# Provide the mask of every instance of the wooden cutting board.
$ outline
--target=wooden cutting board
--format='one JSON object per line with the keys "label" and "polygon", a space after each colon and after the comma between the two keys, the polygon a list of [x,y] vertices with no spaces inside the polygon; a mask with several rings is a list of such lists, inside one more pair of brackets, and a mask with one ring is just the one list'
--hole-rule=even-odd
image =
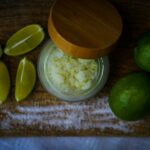
{"label": "wooden cutting board", "polygon": [[[133,50],[136,39],[142,33],[150,28],[150,0],[112,0],[112,3],[117,7],[120,12],[124,22],[124,31],[120,41],[117,47],[110,55],[110,75],[107,83],[104,89],[95,97],[89,101],[74,103],[69,103],[61,101],[50,95],[44,90],[38,80],[37,81],[35,88],[31,95],[24,101],[19,103],[15,102],[14,95],[14,86],[17,67],[20,60],[24,56],[15,57],[3,56],[2,60],[5,61],[10,71],[12,84],[10,95],[7,102],[1,105],[0,106],[0,136],[30,136],[59,135],[83,135],[87,136],[91,135],[124,136],[150,136],[150,117],[148,116],[138,121],[132,122],[122,121],[116,118],[111,111],[108,105],[108,94],[113,84],[122,76],[131,71],[138,70],[133,60]],[[9,37],[15,32],[26,25],[34,23],[37,23],[42,25],[47,33],[47,21],[49,14],[50,8],[54,0],[34,0],[30,1],[24,0],[0,0],[0,43],[4,45]],[[43,43],[37,48],[26,56],[36,64],[37,64],[38,57]],[[47,34],[45,40],[45,41],[49,38]]]}

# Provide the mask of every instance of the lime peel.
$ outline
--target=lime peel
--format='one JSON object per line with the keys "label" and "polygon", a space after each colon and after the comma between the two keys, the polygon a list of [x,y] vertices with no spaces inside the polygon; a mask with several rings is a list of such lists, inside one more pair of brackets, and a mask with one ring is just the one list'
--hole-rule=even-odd
{"label": "lime peel", "polygon": [[146,113],[148,108],[149,111],[150,105],[150,93],[149,95],[150,87],[150,79],[149,74],[148,74],[144,72],[132,72],[122,78],[113,86],[109,96],[109,103],[110,107],[114,113],[117,117],[123,120],[132,121],[137,120],[144,116]]}
{"label": "lime peel", "polygon": [[137,65],[137,66],[146,71],[150,72],[150,31],[147,31],[149,32],[145,32],[142,36],[140,36],[134,51],[134,58]]}

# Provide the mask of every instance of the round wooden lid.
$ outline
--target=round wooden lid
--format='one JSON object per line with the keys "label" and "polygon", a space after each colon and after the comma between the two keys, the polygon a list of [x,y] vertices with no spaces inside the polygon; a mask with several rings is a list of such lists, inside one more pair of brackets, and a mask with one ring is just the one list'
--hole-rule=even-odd
{"label": "round wooden lid", "polygon": [[81,58],[96,58],[100,57],[109,53],[116,42],[119,38],[121,34],[122,30],[122,21],[120,16],[117,10],[113,6],[113,5],[106,0],[64,0],[66,1],[61,0],[57,0],[51,9],[49,18],[48,23],[48,30],[51,38],[58,48],[62,49],[65,53],[74,57]]}

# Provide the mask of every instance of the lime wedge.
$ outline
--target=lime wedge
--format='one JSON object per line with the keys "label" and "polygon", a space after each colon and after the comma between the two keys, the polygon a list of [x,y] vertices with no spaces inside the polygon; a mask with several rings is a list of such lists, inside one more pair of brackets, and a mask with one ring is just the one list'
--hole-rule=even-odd
{"label": "lime wedge", "polygon": [[24,54],[32,50],[36,47],[43,41],[44,37],[44,35],[45,35],[43,30],[41,26],[36,24],[31,24],[33,25],[29,25],[23,28],[14,34],[10,37],[6,44],[6,46],[4,50],[4,53],[11,56],[16,56]]}
{"label": "lime wedge", "polygon": [[0,59],[2,56],[3,52],[0,44]]}
{"label": "lime wedge", "polygon": [[23,58],[20,62],[18,68],[16,77],[15,94],[15,98],[17,102],[18,100],[18,102],[26,98],[31,92],[35,84],[36,78],[36,71],[34,66],[33,63],[25,58]]}
{"label": "lime wedge", "polygon": [[10,78],[8,70],[5,64],[1,61],[0,62],[0,104],[2,104],[7,98],[9,93],[10,87]]}

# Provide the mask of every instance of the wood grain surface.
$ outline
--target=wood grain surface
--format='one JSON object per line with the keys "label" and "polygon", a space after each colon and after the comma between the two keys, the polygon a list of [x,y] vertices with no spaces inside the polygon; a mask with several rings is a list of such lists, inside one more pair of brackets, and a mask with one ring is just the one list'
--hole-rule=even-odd
{"label": "wood grain surface", "polygon": [[[107,83],[103,90],[98,95],[92,99],[81,103],[69,103],[61,101],[50,95],[44,90],[38,80],[37,81],[35,88],[31,95],[24,101],[19,103],[15,102],[14,95],[14,86],[17,67],[20,60],[24,56],[15,57],[3,56],[2,60],[6,63],[10,71],[12,84],[11,85],[11,91],[8,99],[6,103],[0,105],[0,136],[28,136],[61,135],[59,136],[68,135],[81,135],[88,136],[92,135],[123,136],[150,136],[150,117],[148,116],[138,121],[132,122],[122,121],[116,118],[111,111],[108,105],[108,94],[113,84],[122,76],[131,71],[138,70],[133,60],[133,50],[137,37],[142,33],[150,28],[150,0],[112,0],[112,2],[117,8],[119,10],[124,22],[124,32],[116,48],[110,55],[110,75]],[[25,0],[0,0],[0,43],[4,46],[9,37],[15,32],[26,25],[34,23],[37,23],[42,25],[47,33],[47,21],[51,5],[55,1],[49,0],[31,0],[33,1]],[[37,64],[38,56],[43,43],[37,48],[26,56],[36,64]],[[49,38],[47,34],[45,40],[45,41]]]}

